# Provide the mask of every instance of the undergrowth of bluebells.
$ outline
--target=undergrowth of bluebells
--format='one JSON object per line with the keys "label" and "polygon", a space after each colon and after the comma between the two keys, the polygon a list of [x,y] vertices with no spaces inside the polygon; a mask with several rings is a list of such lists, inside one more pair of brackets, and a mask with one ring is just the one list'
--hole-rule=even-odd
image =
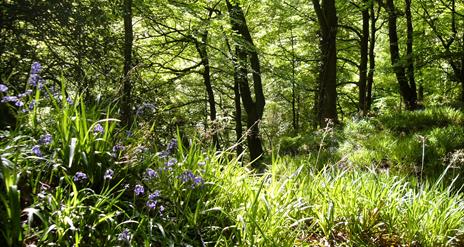
{"label": "undergrowth of bluebells", "polygon": [[461,246],[464,240],[464,197],[451,185],[447,186],[442,183],[443,176],[434,182],[396,176],[377,170],[346,169],[336,165],[323,165],[319,170],[310,164],[314,162],[314,156],[298,159],[276,156],[270,161],[266,172],[258,175],[241,165],[241,161],[234,157],[231,150],[216,152],[212,149],[204,149],[193,141],[187,148],[176,138],[167,141],[162,148],[150,144],[149,135],[138,129],[125,130],[117,127],[119,121],[112,117],[115,113],[115,107],[98,105],[86,106],[79,95],[67,95],[64,80],[58,93],[40,77],[40,64],[34,62],[26,95],[12,95],[6,86],[0,85],[2,100],[17,112],[20,123],[18,129],[0,132],[1,177],[0,210],[1,246],[90,246],[359,246]]}

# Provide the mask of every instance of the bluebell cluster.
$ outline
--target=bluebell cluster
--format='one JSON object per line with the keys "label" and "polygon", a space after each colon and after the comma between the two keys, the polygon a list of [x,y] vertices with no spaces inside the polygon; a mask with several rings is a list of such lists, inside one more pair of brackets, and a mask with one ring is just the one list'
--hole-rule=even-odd
{"label": "bluebell cluster", "polygon": [[97,123],[94,127],[93,131],[95,135],[96,134],[103,134],[104,132],[104,130],[101,124]]}
{"label": "bluebell cluster", "polygon": [[144,194],[145,190],[143,186],[139,184],[137,184],[136,186],[135,184],[134,192],[136,196],[140,196]]}
{"label": "bluebell cluster", "polygon": [[40,157],[42,157],[42,153],[40,149],[40,146],[38,145],[36,145],[32,147],[32,153],[37,156]]}
{"label": "bluebell cluster", "polygon": [[129,229],[125,228],[118,236],[118,239],[119,241],[128,242],[130,241],[130,233]]}
{"label": "bluebell cluster", "polygon": [[44,145],[49,145],[52,141],[53,140],[52,135],[47,133],[47,134],[41,136],[39,140],[39,144]]}
{"label": "bluebell cluster", "polygon": [[163,151],[158,154],[160,158],[166,158],[168,157],[175,152],[176,149],[177,151],[178,145],[177,139],[172,139],[168,144],[166,150]]}
{"label": "bluebell cluster", "polygon": [[74,182],[82,182],[88,179],[87,175],[84,173],[79,171],[78,173],[77,171],[73,178]]}

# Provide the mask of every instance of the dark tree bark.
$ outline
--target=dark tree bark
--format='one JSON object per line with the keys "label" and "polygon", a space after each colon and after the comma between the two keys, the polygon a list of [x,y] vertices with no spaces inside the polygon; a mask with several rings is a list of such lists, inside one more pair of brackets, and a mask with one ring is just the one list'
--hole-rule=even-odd
{"label": "dark tree bark", "polygon": [[[377,21],[374,7],[374,3],[373,1],[370,5],[369,9],[370,13],[370,23],[371,27],[370,27],[369,50],[369,69],[367,77],[367,85],[366,108],[368,111],[371,109],[372,103],[372,89],[374,80],[375,64],[375,53],[376,33],[377,29],[376,28],[376,21]],[[380,11],[380,6],[379,9]]]}
{"label": "dark tree bark", "polygon": [[320,44],[321,56],[319,76],[319,93],[316,104],[318,122],[320,126],[325,126],[327,120],[331,120],[334,124],[338,122],[337,109],[337,92],[336,90],[337,70],[336,66],[337,58],[336,37],[338,24],[335,4],[335,0],[322,0],[321,5],[318,0],[312,0],[320,28]]}
{"label": "dark tree bark", "polygon": [[410,87],[413,94],[417,102],[417,89],[415,79],[414,69],[413,40],[413,26],[411,10],[411,0],[405,0],[406,5],[405,6],[405,10],[407,25],[407,53],[406,57],[407,67],[407,74]]}
{"label": "dark tree bark", "polygon": [[[210,118],[213,123],[216,121],[217,114],[214,93],[211,81],[209,59],[207,50],[208,38],[208,31],[203,31],[205,32],[200,33],[201,40],[194,40],[196,49],[201,58],[201,62],[203,67],[202,75],[207,94],[207,98],[209,106],[209,112]],[[213,143],[217,149],[220,149],[219,137],[217,131],[213,125]]]}
{"label": "dark tree bark", "polygon": [[[234,102],[235,106],[234,119],[236,123],[235,127],[236,137],[236,147],[237,155],[239,156],[243,154],[243,147],[241,139],[242,139],[243,133],[242,118],[241,99],[239,85],[238,72],[237,70],[234,74]],[[235,66],[233,67],[237,68],[239,67]]]}
{"label": "dark tree bark", "polygon": [[291,101],[292,107],[292,123],[295,134],[297,134],[299,130],[299,92],[297,91],[296,72],[296,68],[295,47],[295,37],[293,36],[293,32],[291,29],[291,38],[292,58],[292,103]]}
{"label": "dark tree bark", "polygon": [[[247,130],[248,128],[247,139],[248,147],[250,154],[250,158],[253,162],[253,167],[257,169],[262,169],[260,161],[263,155],[263,150],[259,130],[259,124],[262,118],[264,110],[265,102],[263,91],[261,78],[260,63],[257,51],[250,34],[248,28],[244,14],[240,6],[236,3],[232,4],[229,0],[226,0],[228,10],[233,31],[236,32],[235,40],[235,51],[236,61],[235,65],[236,79],[238,83],[242,102],[247,115]],[[253,86],[255,99],[253,100],[252,94],[248,80],[248,64],[250,65],[253,82]]]}
{"label": "dark tree bark", "polygon": [[369,8],[367,8],[368,4],[369,4],[369,0],[364,0],[364,5],[362,11],[362,30],[360,44],[360,66],[359,68],[360,72],[358,85],[359,87],[359,106],[358,106],[360,114],[363,116],[367,114],[368,108],[367,109],[368,104],[367,93],[367,73],[369,49],[369,19],[370,21],[369,12]]}
{"label": "dark tree bark", "polygon": [[398,12],[395,7],[394,0],[386,0],[386,4],[385,7],[388,13],[388,25],[390,48],[391,61],[400,89],[400,93],[403,99],[408,110],[413,110],[417,108],[417,94],[415,90],[415,85],[411,85],[406,74],[405,67],[401,61],[398,43],[397,24],[397,20]]}
{"label": "dark tree bark", "polygon": [[124,126],[130,127],[131,123],[131,101],[130,103],[131,95],[132,85],[131,85],[130,72],[132,68],[132,56],[133,38],[132,15],[132,0],[124,0],[124,63],[122,95],[121,110],[121,120]]}

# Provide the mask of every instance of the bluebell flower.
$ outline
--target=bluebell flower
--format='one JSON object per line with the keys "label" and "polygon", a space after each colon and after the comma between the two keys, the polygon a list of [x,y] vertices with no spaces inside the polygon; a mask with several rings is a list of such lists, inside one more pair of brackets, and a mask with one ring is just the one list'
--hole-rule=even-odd
{"label": "bluebell flower", "polygon": [[195,185],[199,185],[204,183],[204,181],[202,177],[198,176],[196,176],[193,180],[193,184]]}
{"label": "bluebell flower", "polygon": [[85,173],[81,172],[76,172],[76,173],[73,178],[74,182],[81,182],[85,180],[87,180],[87,175]]}
{"label": "bluebell flower", "polygon": [[157,190],[155,191],[151,194],[148,196],[149,200],[154,200],[160,196],[160,192],[161,191]]}
{"label": "bluebell flower", "polygon": [[42,68],[41,64],[39,62],[35,61],[31,66],[31,74],[36,74],[40,73],[40,72]]}
{"label": "bluebell flower", "polygon": [[139,196],[144,194],[144,187],[142,185],[138,184],[137,184],[134,189],[134,192],[136,196]]}
{"label": "bluebell flower", "polygon": [[39,144],[43,145],[47,145],[51,143],[52,141],[52,135],[47,133],[47,134],[44,135],[40,137],[39,142]]}
{"label": "bluebell flower", "polygon": [[191,181],[195,178],[195,175],[189,170],[184,172],[178,177],[182,180],[181,181],[185,183]]}
{"label": "bluebell flower", "polygon": [[183,183],[191,183],[193,189],[196,186],[201,185],[205,182],[201,176],[195,176],[192,171],[188,170],[187,170],[180,175],[179,178]]}
{"label": "bluebell flower", "polygon": [[150,201],[147,201],[146,205],[151,209],[155,209],[157,204],[157,201],[152,200],[148,200]]}
{"label": "bluebell flower", "polygon": [[124,146],[121,144],[117,144],[112,148],[113,152],[125,151],[123,150],[125,150],[125,146]]}
{"label": "bluebell flower", "polygon": [[27,90],[23,93],[17,95],[19,96],[16,97],[21,98],[28,96],[32,94],[32,90],[29,89]]}
{"label": "bluebell flower", "polygon": [[33,154],[39,157],[42,157],[42,153],[40,149],[40,146],[38,145],[34,145],[36,146],[33,146],[32,150]]}
{"label": "bluebell flower", "polygon": [[175,165],[177,163],[177,159],[173,158],[171,159],[167,162],[165,164],[166,167],[171,167]]}
{"label": "bluebell flower", "polygon": [[22,101],[18,100],[15,102],[15,106],[20,107],[24,106],[24,103]]}
{"label": "bluebell flower", "polygon": [[73,101],[71,97],[67,97],[66,100],[67,101],[69,105],[73,105]]}
{"label": "bluebell flower", "polygon": [[1,101],[3,103],[8,102],[12,102],[16,103],[18,100],[19,99],[15,96],[4,96]]}
{"label": "bluebell flower", "polygon": [[161,158],[167,158],[169,155],[170,154],[166,151],[161,151],[163,152],[158,152],[157,155]]}
{"label": "bluebell flower", "polygon": [[29,105],[29,110],[33,110],[35,105],[35,100],[32,100]]}
{"label": "bluebell flower", "polygon": [[129,242],[130,240],[130,233],[129,229],[125,228],[118,236],[118,240],[120,241]]}
{"label": "bluebell flower", "polygon": [[31,70],[29,79],[28,83],[34,87],[38,86],[39,84],[39,88],[42,88],[44,83],[43,79],[40,77],[39,73],[41,72],[42,68],[41,64],[38,62],[34,62],[31,67]]}
{"label": "bluebell flower", "polygon": [[147,168],[145,173],[145,177],[148,179],[153,179],[158,177],[158,173],[152,169],[151,168]]}
{"label": "bluebell flower", "polygon": [[8,87],[5,85],[4,84],[0,84],[0,92],[3,93],[4,93],[8,91]]}
{"label": "bluebell flower", "polygon": [[160,205],[159,208],[160,215],[163,215],[164,210],[165,210],[164,206]]}
{"label": "bluebell flower", "polygon": [[112,169],[107,169],[105,172],[104,177],[105,181],[106,179],[111,180],[113,178],[114,172]]}
{"label": "bluebell flower", "polygon": [[172,139],[168,145],[166,151],[170,154],[171,154],[177,149],[178,145],[177,139]]}
{"label": "bluebell flower", "polygon": [[103,134],[104,132],[104,130],[101,124],[97,123],[94,127],[93,131],[95,135],[96,134]]}

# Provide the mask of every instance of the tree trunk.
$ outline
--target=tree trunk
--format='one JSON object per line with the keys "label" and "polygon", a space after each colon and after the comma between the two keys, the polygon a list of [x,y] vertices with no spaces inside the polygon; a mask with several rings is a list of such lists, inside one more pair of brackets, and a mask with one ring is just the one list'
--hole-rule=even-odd
{"label": "tree trunk", "polygon": [[416,100],[417,102],[417,91],[414,72],[414,65],[413,44],[413,27],[411,11],[411,0],[405,0],[406,4],[405,9],[406,18],[407,22],[407,69],[408,79],[410,87],[411,92]]}
{"label": "tree trunk", "polygon": [[322,0],[322,4],[319,4],[319,0],[312,0],[317,16],[320,28],[321,37],[320,42],[321,58],[319,76],[319,91],[317,113],[319,125],[325,127],[327,119],[335,123],[338,122],[337,109],[337,93],[336,89],[337,71],[336,65],[337,61],[336,37],[337,31],[337,17],[335,4],[335,0]]}
{"label": "tree trunk", "polygon": [[409,85],[405,70],[404,65],[401,64],[400,57],[398,42],[397,25],[397,11],[394,4],[393,0],[387,0],[385,6],[388,13],[388,27],[390,47],[391,63],[397,79],[400,89],[400,93],[406,105],[406,109],[410,110],[414,110],[416,107],[416,103],[417,98],[415,90],[413,93],[413,88]]}
{"label": "tree trunk", "polygon": [[[217,114],[214,93],[212,86],[210,72],[210,67],[208,54],[207,49],[208,36],[208,32],[204,30],[204,32],[200,34],[201,38],[201,41],[195,40],[195,44],[197,51],[201,57],[201,61],[203,68],[202,74],[204,83],[207,93],[207,98],[209,106],[210,112],[210,120],[215,123]],[[218,151],[220,148],[219,137],[214,123],[212,128],[213,134],[213,143]]]}
{"label": "tree trunk", "polygon": [[370,32],[369,53],[369,69],[367,77],[367,95],[366,104],[367,104],[366,108],[368,111],[371,110],[372,102],[372,89],[374,80],[375,62],[375,53],[376,31],[376,19],[375,15],[374,2],[372,2],[369,9],[370,9],[370,19],[371,25]]}
{"label": "tree trunk", "polygon": [[131,124],[131,103],[130,101],[132,88],[131,87],[130,72],[132,68],[132,53],[133,39],[132,16],[132,0],[124,0],[124,68],[122,93],[121,112],[121,120],[124,125],[130,128]]}
{"label": "tree trunk", "polygon": [[[263,150],[259,130],[259,123],[262,118],[264,110],[265,102],[262,85],[259,57],[251,36],[249,32],[245,17],[241,8],[236,2],[233,6],[230,1],[226,0],[232,28],[237,36],[234,37],[236,54],[236,79],[238,82],[241,98],[247,115],[247,125],[248,131],[247,136],[247,140],[251,161],[254,161],[252,165],[255,168],[261,170],[261,159],[263,155]],[[255,100],[253,100],[248,78],[248,60],[250,65],[253,82]]]}
{"label": "tree trunk", "polygon": [[362,34],[360,44],[360,51],[361,59],[360,63],[359,72],[360,72],[358,85],[359,87],[359,111],[362,117],[368,112],[367,105],[367,72],[369,49],[369,10],[366,5],[369,4],[369,0],[364,0],[365,5],[362,11]]}
{"label": "tree trunk", "polygon": [[242,117],[241,102],[240,98],[239,83],[238,78],[236,78],[237,73],[234,73],[234,99],[235,109],[234,118],[236,123],[235,128],[237,145],[236,149],[238,157],[239,156],[243,154],[243,147],[241,141],[242,135],[243,137]]}
{"label": "tree trunk", "polygon": [[299,108],[299,102],[298,98],[299,92],[297,92],[296,73],[296,69],[295,48],[295,40],[293,35],[293,31],[291,29],[291,38],[292,58],[292,103],[291,101],[292,107],[292,123],[295,134],[297,134],[299,130],[299,111],[298,106]]}

